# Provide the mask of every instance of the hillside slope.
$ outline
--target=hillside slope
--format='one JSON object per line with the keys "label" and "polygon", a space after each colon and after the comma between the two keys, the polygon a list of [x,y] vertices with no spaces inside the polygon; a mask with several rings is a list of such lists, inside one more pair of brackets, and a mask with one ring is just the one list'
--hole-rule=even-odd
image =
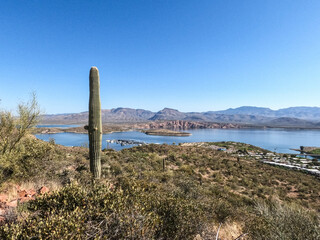
{"label": "hillside slope", "polygon": [[[53,175],[57,185],[65,186],[58,191],[37,198],[26,203],[19,203],[18,211],[7,219],[7,225],[0,226],[0,239],[21,239],[34,237],[52,239],[82,239],[90,236],[105,239],[122,239],[126,238],[137,239],[194,239],[197,235],[203,239],[214,239],[217,227],[221,222],[220,239],[234,239],[246,232],[246,239],[278,239],[279,234],[285,239],[317,239],[319,230],[318,211],[320,207],[319,193],[320,189],[319,179],[303,173],[267,165],[255,160],[248,155],[238,158],[229,153],[215,150],[210,146],[220,143],[207,143],[207,147],[158,145],[153,144],[117,151],[105,150],[102,155],[102,180],[93,184],[90,179],[87,148],[62,147],[53,143],[45,143],[37,141],[38,146],[43,144],[52,150],[42,152],[48,155],[45,168],[35,162],[42,161],[43,155],[35,156],[32,162],[33,170],[42,170],[38,178],[29,178],[28,174],[22,175],[15,173],[21,182],[31,181],[50,182]],[[245,144],[231,143],[234,148],[263,152],[264,150]],[[29,161],[24,163],[25,169],[29,169]]]}

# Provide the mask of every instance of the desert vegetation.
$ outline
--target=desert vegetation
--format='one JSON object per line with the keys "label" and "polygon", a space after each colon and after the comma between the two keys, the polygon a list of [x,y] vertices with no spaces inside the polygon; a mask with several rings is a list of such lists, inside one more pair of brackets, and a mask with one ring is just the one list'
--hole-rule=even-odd
{"label": "desert vegetation", "polygon": [[152,144],[123,150],[118,152],[111,149],[104,149],[101,154],[101,179],[94,181],[90,169],[88,148],[82,147],[64,147],[56,144],[52,141],[48,142],[41,141],[32,136],[32,128],[37,122],[39,110],[35,98],[29,104],[20,105],[17,118],[7,112],[1,112],[0,185],[3,194],[18,185],[23,187],[27,182],[31,186],[47,185],[52,191],[25,202],[18,202],[17,207],[8,209],[0,227],[0,239],[215,239],[219,228],[219,239],[319,239],[320,184],[318,178],[303,173],[264,164],[248,158],[237,158],[227,152],[209,148],[213,145],[229,148],[237,148],[241,151],[253,149],[263,151],[262,149],[240,143],[236,144],[228,142],[197,145],[160,145]]}

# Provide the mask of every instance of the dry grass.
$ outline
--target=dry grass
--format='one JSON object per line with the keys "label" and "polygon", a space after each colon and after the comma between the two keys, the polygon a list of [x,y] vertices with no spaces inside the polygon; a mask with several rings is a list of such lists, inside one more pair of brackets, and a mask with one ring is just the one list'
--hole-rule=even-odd
{"label": "dry grass", "polygon": [[220,239],[227,240],[233,240],[235,239],[242,234],[243,234],[242,224],[241,224],[238,222],[231,222],[227,221],[226,223],[222,224],[220,229],[219,234]]}

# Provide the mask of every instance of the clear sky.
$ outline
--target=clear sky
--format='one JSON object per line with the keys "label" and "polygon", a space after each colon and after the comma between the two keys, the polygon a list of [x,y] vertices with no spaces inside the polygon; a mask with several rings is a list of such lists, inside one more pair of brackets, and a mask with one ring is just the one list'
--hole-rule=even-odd
{"label": "clear sky", "polygon": [[46,113],[58,113],[86,111],[88,107],[89,85],[88,78],[90,66],[97,66],[100,72],[102,108],[107,109],[119,107],[141,108],[156,111],[165,107],[169,107],[185,111],[199,111],[218,110],[245,105],[267,107],[274,109],[293,106],[320,106],[320,0],[313,0],[233,0],[94,0],[78,1],[62,0],[12,0],[8,1],[0,0],[0,101],[0,108],[14,109],[19,101],[26,100],[33,90],[37,93],[39,103]]}

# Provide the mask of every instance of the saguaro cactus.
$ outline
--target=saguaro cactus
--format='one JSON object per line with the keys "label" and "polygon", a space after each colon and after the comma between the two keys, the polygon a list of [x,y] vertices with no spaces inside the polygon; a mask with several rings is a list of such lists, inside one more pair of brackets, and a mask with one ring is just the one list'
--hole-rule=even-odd
{"label": "saguaro cactus", "polygon": [[88,127],[89,141],[89,148],[90,166],[90,170],[93,174],[94,178],[99,179],[101,175],[101,158],[102,136],[102,126],[101,113],[100,90],[100,85],[99,72],[96,67],[91,67],[89,79],[90,83],[89,109],[89,123]]}
{"label": "saguaro cactus", "polygon": [[163,171],[165,171],[165,164],[166,158],[164,158],[163,157],[162,162]]}

